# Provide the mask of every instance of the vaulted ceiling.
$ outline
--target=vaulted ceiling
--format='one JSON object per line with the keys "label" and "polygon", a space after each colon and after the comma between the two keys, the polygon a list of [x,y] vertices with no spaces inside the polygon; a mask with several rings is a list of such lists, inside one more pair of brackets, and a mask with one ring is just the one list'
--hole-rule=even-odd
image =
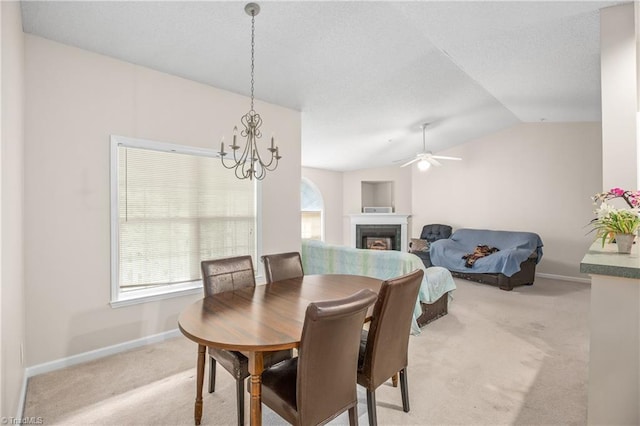
{"label": "vaulted ceiling", "polygon": [[[467,2],[457,1],[365,2],[263,1],[256,22],[255,98],[302,111],[302,165],[341,171],[392,165],[394,160],[410,157],[422,149],[421,125],[428,121],[427,149],[437,152],[523,122],[600,121],[599,9],[626,2],[584,1],[525,1]],[[111,2],[22,1],[23,25],[25,32],[249,96],[250,40],[250,17],[244,13],[244,2],[171,1]]]}

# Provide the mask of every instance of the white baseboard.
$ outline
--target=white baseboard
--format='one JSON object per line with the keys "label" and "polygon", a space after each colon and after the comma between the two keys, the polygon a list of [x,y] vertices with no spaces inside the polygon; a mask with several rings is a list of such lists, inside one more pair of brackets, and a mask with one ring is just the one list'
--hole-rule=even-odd
{"label": "white baseboard", "polygon": [[181,335],[178,329],[174,329],[165,332],[110,346],[78,354],[68,357],[40,364],[26,368],[25,375],[27,379],[37,375],[54,371],[71,366],[90,361],[136,348],[144,346],[149,344],[158,343]]}
{"label": "white baseboard", "polygon": [[569,276],[560,275],[543,273],[536,273],[535,275],[538,277],[558,280],[585,283],[589,284],[592,281],[588,278],[585,278]]}
{"label": "white baseboard", "polygon": [[147,345],[157,343],[182,335],[178,329],[174,329],[165,332],[110,346],[78,354],[68,357],[52,361],[26,368],[25,370],[21,392],[19,398],[17,419],[23,418],[26,399],[27,384],[30,377],[50,372],[115,354]]}

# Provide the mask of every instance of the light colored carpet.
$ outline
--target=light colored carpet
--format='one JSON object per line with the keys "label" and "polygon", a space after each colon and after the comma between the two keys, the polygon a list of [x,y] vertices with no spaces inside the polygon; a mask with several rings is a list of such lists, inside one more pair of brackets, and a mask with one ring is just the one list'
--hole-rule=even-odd
{"label": "light colored carpet", "polygon": [[[590,288],[588,284],[537,278],[534,286],[519,287],[508,293],[491,286],[456,279],[457,289],[447,315],[426,326],[421,335],[411,337],[408,374],[411,408],[409,413],[402,412],[400,390],[387,383],[376,391],[379,425],[586,425],[588,358],[588,319]],[[29,382],[24,416],[41,416],[46,424],[153,425],[193,425],[193,404],[195,396],[195,377],[196,344],[181,337],[88,363],[31,378]],[[235,425],[235,385],[229,374],[220,369],[216,392],[208,395],[205,387],[203,425]],[[359,424],[367,424],[365,395],[359,390]],[[283,424],[282,420],[265,408],[264,425]],[[348,424],[345,414],[331,424]]]}

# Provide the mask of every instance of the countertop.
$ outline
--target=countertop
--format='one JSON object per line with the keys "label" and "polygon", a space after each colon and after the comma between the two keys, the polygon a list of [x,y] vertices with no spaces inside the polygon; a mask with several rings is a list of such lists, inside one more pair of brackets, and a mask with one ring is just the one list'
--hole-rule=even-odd
{"label": "countertop", "polygon": [[589,274],[602,275],[634,279],[640,279],[640,239],[636,237],[636,242],[633,246],[630,254],[619,254],[615,243],[606,243],[603,248],[600,240],[596,241],[592,244],[582,260],[580,267],[580,272]]}

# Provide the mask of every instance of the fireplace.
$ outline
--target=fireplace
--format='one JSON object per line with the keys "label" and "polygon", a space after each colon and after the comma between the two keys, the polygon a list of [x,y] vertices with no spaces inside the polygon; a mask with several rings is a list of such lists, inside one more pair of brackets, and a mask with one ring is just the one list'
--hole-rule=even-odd
{"label": "fireplace", "polygon": [[356,248],[383,250],[401,250],[401,225],[387,224],[374,225],[364,224],[358,224],[356,227]]}
{"label": "fireplace", "polygon": [[369,213],[365,214],[354,214],[350,215],[351,227],[351,247],[387,250],[394,250],[406,252],[408,247],[407,228],[409,215],[402,214]]}

